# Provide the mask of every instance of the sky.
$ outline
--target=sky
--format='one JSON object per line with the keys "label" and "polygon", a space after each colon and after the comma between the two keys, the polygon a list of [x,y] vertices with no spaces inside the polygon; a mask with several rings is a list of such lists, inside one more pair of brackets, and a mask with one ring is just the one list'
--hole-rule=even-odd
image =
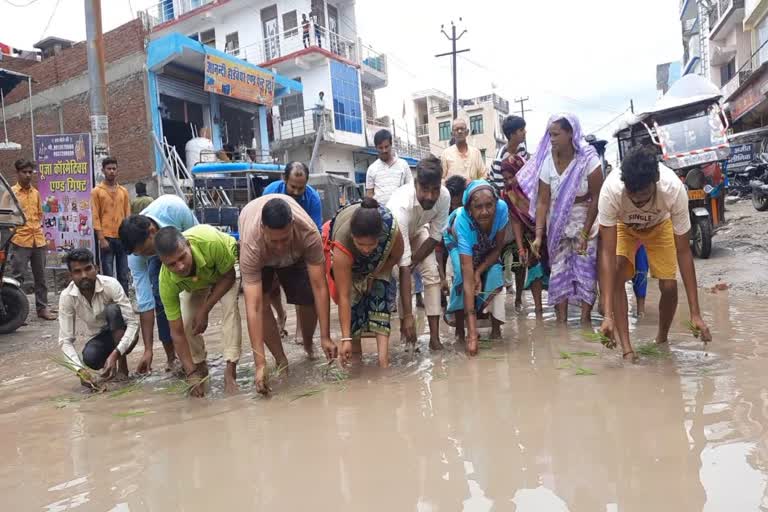
{"label": "sky", "polygon": [[[449,31],[451,20],[467,32],[459,42],[459,48],[469,48],[470,52],[460,55],[457,66],[459,98],[475,97],[495,92],[510,101],[510,108],[519,110],[518,97],[527,97],[528,145],[534,145],[543,134],[550,114],[566,111],[574,113],[580,118],[584,131],[611,140],[613,129],[633,99],[637,113],[653,105],[657,98],[655,76],[656,64],[680,60],[682,53],[678,0],[672,0],[514,0],[502,2],[497,0],[357,0],[357,30],[364,43],[388,56],[389,86],[377,92],[378,115],[391,115],[399,125],[409,124],[413,135],[412,93],[433,87],[450,94],[452,86],[450,59],[433,56],[450,50],[450,43],[440,32],[443,23]],[[77,40],[85,39],[84,0],[0,0],[0,42],[26,50],[47,35]],[[110,30],[131,19],[136,11],[154,4],[157,0],[102,0],[104,31]],[[406,106],[406,120],[402,119],[403,102]],[[613,142],[608,153],[615,152]]]}

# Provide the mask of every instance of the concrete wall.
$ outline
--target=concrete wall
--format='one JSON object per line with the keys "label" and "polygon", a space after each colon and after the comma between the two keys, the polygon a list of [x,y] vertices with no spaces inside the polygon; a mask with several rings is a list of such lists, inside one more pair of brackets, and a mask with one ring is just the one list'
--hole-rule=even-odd
{"label": "concrete wall", "polygon": [[[135,20],[105,34],[105,40],[108,110],[110,126],[110,151],[120,162],[121,180],[127,182],[148,178],[154,169],[151,151],[151,128],[148,119],[144,65],[146,59],[144,52],[145,32],[139,20]],[[28,66],[24,71],[34,77],[32,101],[35,119],[35,133],[40,134],[71,133],[88,133],[90,129],[86,49],[84,43],[79,43],[60,54]],[[6,110],[9,140],[22,144],[21,151],[0,151],[0,171],[13,183],[15,179],[14,161],[19,158],[32,158],[32,139],[26,86],[22,84],[9,94]]]}

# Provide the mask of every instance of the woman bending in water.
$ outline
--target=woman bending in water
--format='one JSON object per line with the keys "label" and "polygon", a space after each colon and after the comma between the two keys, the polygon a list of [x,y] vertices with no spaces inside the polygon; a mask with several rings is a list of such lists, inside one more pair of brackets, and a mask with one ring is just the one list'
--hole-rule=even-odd
{"label": "woman bending in water", "polygon": [[535,239],[532,245],[533,253],[541,253],[546,232],[549,261],[551,268],[548,292],[549,304],[555,306],[558,321],[567,322],[568,302],[581,304],[581,322],[587,324],[591,321],[591,310],[596,297],[597,257],[597,216],[598,200],[602,183],[601,162],[595,150],[583,140],[580,123],[573,114],[559,114],[550,118],[547,131],[538,146],[536,154],[523,168],[518,175],[518,181],[523,191],[531,200],[531,215],[535,220]]}
{"label": "woman bending in water", "polygon": [[379,367],[387,367],[389,363],[388,352],[390,329],[390,308],[392,300],[388,294],[392,269],[402,257],[404,246],[402,236],[390,211],[376,202],[373,198],[365,198],[361,203],[350,205],[339,211],[333,219],[323,226],[323,236],[326,255],[326,269],[331,295],[338,306],[342,337],[340,355],[344,364],[348,363],[353,352],[361,354],[361,338],[364,332],[375,333],[378,349]]}
{"label": "woman bending in water", "polygon": [[475,180],[470,183],[463,196],[463,207],[452,212],[444,235],[444,239],[454,271],[447,313],[455,315],[456,332],[460,342],[464,342],[464,330],[465,318],[468,327],[467,352],[471,355],[477,355],[478,345],[477,312],[490,312],[492,325],[491,338],[501,339],[501,326],[504,321],[504,296],[500,293],[504,287],[503,270],[499,255],[504,245],[505,227],[509,221],[507,205],[497,197],[495,187],[485,180]]}

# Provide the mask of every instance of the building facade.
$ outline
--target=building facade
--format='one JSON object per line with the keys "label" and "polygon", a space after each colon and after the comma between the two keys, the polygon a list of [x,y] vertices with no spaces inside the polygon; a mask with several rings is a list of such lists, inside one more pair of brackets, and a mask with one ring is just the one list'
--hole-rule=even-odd
{"label": "building facade", "polygon": [[[487,165],[491,164],[497,153],[498,149],[506,143],[501,127],[503,120],[509,113],[509,102],[495,93],[470,99],[460,99],[458,117],[466,121],[469,132],[469,144],[480,149]],[[415,93],[413,97],[417,140],[420,145],[428,147],[432,153],[438,156],[448,147],[452,136],[452,98],[439,90],[431,89]]]}
{"label": "building facade", "polygon": [[[364,173],[371,158],[372,134],[369,127],[376,125],[375,91],[388,83],[387,58],[362,41],[357,28],[354,0],[291,0],[279,2],[264,0],[165,0],[144,12],[153,40],[174,33],[182,34],[203,44],[290,79],[301,85],[301,89],[293,91],[274,104],[267,114],[268,140],[272,159],[281,162],[296,160],[311,162],[312,172],[328,172],[352,178]],[[258,139],[258,127],[250,128],[247,119],[235,119],[224,108],[219,118],[213,121],[223,135],[221,140],[234,146],[251,146],[251,139]],[[161,96],[172,89],[173,83],[159,84]]]}

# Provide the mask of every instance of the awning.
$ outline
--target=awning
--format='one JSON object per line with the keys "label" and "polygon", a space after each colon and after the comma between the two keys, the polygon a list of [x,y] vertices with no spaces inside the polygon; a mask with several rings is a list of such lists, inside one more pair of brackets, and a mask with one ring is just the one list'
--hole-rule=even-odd
{"label": "awning", "polygon": [[175,63],[188,69],[198,70],[202,73],[204,69],[206,55],[212,55],[224,60],[236,63],[240,66],[271,75],[275,76],[275,98],[279,98],[304,91],[301,83],[255,65],[177,33],[172,33],[150,42],[147,51],[147,66],[150,71],[156,72],[161,70],[164,65]]}
{"label": "awning", "polygon": [[2,89],[3,95],[7,95],[20,83],[28,80],[29,76],[24,74],[2,68],[0,68],[0,89]]}

